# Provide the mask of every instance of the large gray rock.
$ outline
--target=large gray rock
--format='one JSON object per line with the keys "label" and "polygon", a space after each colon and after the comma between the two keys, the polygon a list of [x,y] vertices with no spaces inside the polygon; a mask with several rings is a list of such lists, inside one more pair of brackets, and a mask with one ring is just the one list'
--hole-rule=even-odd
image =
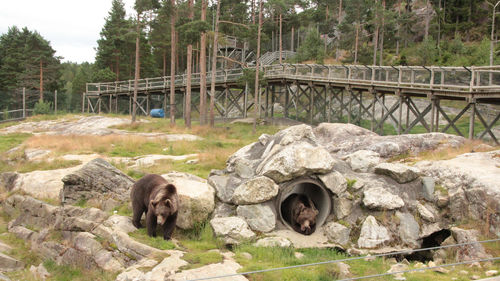
{"label": "large gray rock", "polygon": [[377,186],[365,190],[363,193],[364,197],[363,199],[363,203],[366,207],[370,209],[381,210],[391,210],[400,208],[405,205],[404,201],[397,195],[391,193],[382,187]]}
{"label": "large gray rock", "polygon": [[236,214],[236,206],[231,204],[223,203],[219,202],[215,204],[217,205],[216,206],[212,215],[212,218],[225,217],[235,216]]}
{"label": "large gray rock", "polygon": [[366,138],[378,136],[377,134],[368,130],[352,124],[334,123],[321,123],[313,130],[319,144],[323,145],[330,151],[335,152],[340,151],[346,148],[343,144],[350,142],[354,143],[361,140]]}
{"label": "large gray rock", "polygon": [[[482,244],[478,243],[474,243],[469,245],[460,246],[457,251],[456,256],[456,261],[471,261],[481,259],[491,258],[491,255],[487,254]],[[453,237],[458,244],[475,242],[478,241],[479,231],[475,230],[466,230],[455,227],[450,228]]]}
{"label": "large gray rock", "polygon": [[331,171],[333,172],[324,175],[320,175],[319,178],[332,193],[338,196],[342,195],[347,189],[347,181],[341,173],[337,171]]}
{"label": "large gray rock", "polygon": [[418,223],[412,215],[408,213],[404,213],[397,211],[396,216],[399,220],[399,225],[398,232],[399,236],[404,243],[412,247],[420,247],[422,241],[419,241],[420,227]]}
{"label": "large gray rock", "polygon": [[221,201],[227,203],[231,203],[232,198],[235,190],[238,185],[241,184],[241,179],[236,178],[235,176],[228,175],[222,174],[224,175],[212,175],[208,178],[208,182],[211,186],[215,188],[217,197]]}
{"label": "large gray rock", "polygon": [[64,186],[60,194],[61,202],[70,204],[74,204],[82,200],[89,200],[101,202],[111,198],[119,202],[123,202],[129,199],[130,189],[134,182],[130,177],[126,175],[103,159],[98,158],[91,161],[85,165],[79,170],[67,175],[62,179]]}
{"label": "large gray rock", "polygon": [[180,258],[184,255],[184,252],[178,251],[169,251],[170,256],[166,258],[160,263],[154,267],[151,271],[145,274],[145,280],[151,281],[160,280],[165,280],[165,278],[173,274],[178,271],[182,267],[188,265],[188,263]]}
{"label": "large gray rock", "polygon": [[289,239],[282,237],[277,236],[274,236],[270,237],[266,237],[258,240],[254,245],[254,246],[259,247],[277,247],[284,248],[291,247],[292,245],[291,241]]}
{"label": "large gray rock", "polygon": [[385,175],[390,177],[399,183],[407,183],[412,181],[418,178],[420,171],[416,168],[407,166],[402,164],[392,163],[382,163],[375,166],[374,170],[376,174]]}
{"label": "large gray rock", "polygon": [[429,201],[432,201],[434,197],[435,183],[435,179],[431,177],[422,177],[422,188],[424,198]]}
{"label": "large gray rock", "polygon": [[213,211],[215,207],[215,192],[213,187],[208,184],[205,180],[196,176],[184,173],[174,172],[162,175],[166,180],[172,183],[176,186],[179,199],[179,210],[176,225],[183,229],[187,229],[191,228],[196,224],[205,221]]}
{"label": "large gray rock", "polygon": [[334,197],[333,202],[333,209],[334,213],[337,218],[338,219],[342,219],[350,215],[353,207],[353,201],[345,197]]}
{"label": "large gray rock", "polygon": [[419,203],[417,203],[417,210],[420,216],[420,217],[429,222],[432,223],[436,221],[436,216],[435,216],[433,211],[435,211],[429,206],[425,206]]}
{"label": "large gray rock", "polygon": [[360,172],[368,172],[372,171],[375,166],[381,162],[380,155],[376,152],[371,151],[367,150],[360,150],[348,155],[343,158],[351,167],[353,171]]}
{"label": "large gray rock", "polygon": [[366,248],[371,249],[376,248],[387,243],[391,240],[388,230],[383,226],[379,225],[376,220],[373,216],[368,216],[365,220],[362,225],[360,236],[358,240],[358,248]]}
{"label": "large gray rock", "polygon": [[274,181],[269,178],[264,176],[260,176],[246,181],[239,185],[234,192],[232,200],[234,204],[255,204],[264,202],[269,200],[278,194],[279,187]]}
{"label": "large gray rock", "polygon": [[343,225],[335,222],[330,222],[323,227],[326,235],[328,238],[328,240],[333,242],[342,246],[347,246],[350,240],[349,237],[350,233],[350,229]]}
{"label": "large gray rock", "polygon": [[236,210],[237,215],[244,218],[252,230],[262,232],[268,232],[272,231],[275,227],[276,223],[276,216],[274,212],[271,204],[265,203],[266,204],[246,205],[238,206]]}
{"label": "large gray rock", "polygon": [[[193,269],[182,271],[169,276],[164,280],[169,281],[180,281],[197,279],[216,276],[235,274],[242,268],[239,264],[231,260],[225,260],[221,263],[212,264]],[[249,280],[244,277],[240,275],[235,275],[230,278],[231,280],[238,281],[244,281]]]}
{"label": "large gray rock", "polygon": [[316,147],[307,142],[296,142],[284,147],[284,148],[261,163],[261,169],[257,171],[261,175],[269,177],[278,183],[284,182],[307,174],[323,174],[328,172],[332,169],[335,162],[328,152],[322,147]]}
{"label": "large gray rock", "polygon": [[249,240],[255,238],[255,233],[251,231],[248,225],[244,219],[237,217],[228,217],[224,218],[215,218],[210,221],[210,223],[217,237],[223,237],[226,243],[231,244],[236,244],[242,240]]}

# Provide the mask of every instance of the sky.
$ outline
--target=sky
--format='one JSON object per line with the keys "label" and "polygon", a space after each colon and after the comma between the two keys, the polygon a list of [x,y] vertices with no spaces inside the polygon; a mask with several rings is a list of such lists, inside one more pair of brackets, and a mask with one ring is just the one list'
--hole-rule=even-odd
{"label": "sky", "polygon": [[[30,30],[39,32],[45,39],[49,41],[57,56],[62,56],[64,62],[68,61],[80,63],[85,62],[94,62],[95,56],[95,50],[100,33],[111,6],[111,0],[50,0],[46,1],[34,0],[16,0],[12,1],[2,1],[0,12],[0,34],[6,33],[9,27],[16,26],[20,28],[26,27]],[[134,0],[123,0],[128,15],[132,15]]]}

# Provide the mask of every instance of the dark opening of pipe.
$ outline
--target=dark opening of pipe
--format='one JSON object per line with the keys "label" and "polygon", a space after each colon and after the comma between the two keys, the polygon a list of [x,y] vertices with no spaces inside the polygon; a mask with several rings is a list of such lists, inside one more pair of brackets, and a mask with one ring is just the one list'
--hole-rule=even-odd
{"label": "dark opening of pipe", "polygon": [[[277,207],[281,220],[287,227],[296,231],[302,234],[311,234],[323,224],[330,213],[332,206],[331,196],[327,190],[321,182],[317,180],[309,178],[299,178],[286,183],[280,188],[280,192],[277,203]],[[295,228],[292,226],[296,223],[292,215],[294,206],[293,202],[297,203],[297,199],[305,204],[306,207],[311,207],[308,202],[311,202],[318,211],[315,220],[315,224],[311,226],[310,231],[306,231]]]}

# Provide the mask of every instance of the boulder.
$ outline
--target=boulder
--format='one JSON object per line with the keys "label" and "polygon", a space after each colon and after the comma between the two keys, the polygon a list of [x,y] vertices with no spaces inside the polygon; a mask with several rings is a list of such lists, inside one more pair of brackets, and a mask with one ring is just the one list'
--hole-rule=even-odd
{"label": "boulder", "polygon": [[436,220],[434,213],[430,210],[428,209],[431,207],[427,207],[421,204],[422,203],[417,203],[417,209],[420,216],[422,218],[427,221],[431,223],[435,222]]}
{"label": "boulder", "polygon": [[422,177],[422,189],[424,198],[429,201],[432,201],[434,197],[435,183],[435,179],[432,177]]}
{"label": "boulder", "polygon": [[227,244],[236,244],[242,240],[247,240],[255,238],[255,233],[251,231],[248,225],[244,219],[237,217],[226,217],[224,218],[215,218],[210,221],[211,226],[214,230],[216,236],[223,237]]}
{"label": "boulder", "polygon": [[254,245],[254,246],[259,247],[274,247],[287,248],[292,246],[292,243],[287,239],[283,237],[275,236],[271,237],[266,237],[258,240]]}
{"label": "boulder", "polygon": [[388,230],[383,226],[379,225],[376,220],[373,216],[368,216],[362,224],[360,236],[357,243],[359,248],[366,248],[371,249],[376,248],[387,243],[391,240]]}
{"label": "boulder", "polygon": [[264,232],[268,232],[272,231],[275,227],[276,223],[276,216],[271,203],[265,203],[265,204],[245,205],[238,206],[236,210],[237,215],[245,219],[249,226],[253,231]]}
{"label": "boulder", "polygon": [[345,197],[334,197],[333,200],[333,210],[335,215],[337,219],[342,219],[350,215],[352,211],[353,205],[353,201]]}
{"label": "boulder", "polygon": [[105,221],[104,221],[103,225],[109,227],[112,229],[116,231],[121,231],[127,233],[133,232],[134,231],[138,229],[132,224],[132,218],[128,216],[112,215]]}
{"label": "boulder", "polygon": [[218,202],[217,201],[215,209],[212,215],[212,218],[228,217],[237,215],[236,214],[236,206],[230,204]]}
{"label": "boulder", "polygon": [[89,200],[102,202],[109,198],[122,202],[129,200],[130,189],[134,182],[130,177],[126,175],[103,159],[98,158],[91,161],[78,170],[65,176],[62,180],[64,182],[64,186],[60,194],[61,202],[70,204],[74,204],[82,200]]}
{"label": "boulder", "polygon": [[32,266],[31,264],[30,271],[37,280],[44,280],[51,276],[51,275],[43,265],[41,262],[36,268],[33,264]]}
{"label": "boulder", "polygon": [[121,273],[116,277],[115,281],[132,281],[130,280],[137,281],[145,281],[145,274],[141,271],[135,268],[132,269],[127,271],[125,271]]}
{"label": "boulder", "polygon": [[381,162],[380,155],[375,152],[367,150],[360,150],[355,152],[344,157],[343,158],[351,167],[353,171],[366,173],[372,171],[375,166]]}
{"label": "boulder", "polygon": [[208,182],[216,191],[217,198],[221,201],[226,203],[230,203],[234,193],[235,189],[240,185],[242,180],[234,176],[227,175],[212,175],[208,178]]}
{"label": "boulder", "polygon": [[205,180],[196,176],[184,173],[173,172],[171,173],[162,175],[166,180],[172,183],[176,186],[179,199],[179,210],[176,224],[179,228],[186,229],[192,228],[196,224],[205,221],[213,211],[215,207],[214,188],[208,184]]}
{"label": "boulder", "polygon": [[158,280],[165,280],[166,277],[171,275],[178,271],[182,267],[188,265],[188,263],[180,258],[184,255],[184,252],[178,251],[169,251],[170,256],[166,258],[160,263],[154,267],[151,271],[145,274],[145,279],[153,281]]}
{"label": "boulder", "polygon": [[361,127],[357,126],[353,124],[333,123],[320,123],[313,131],[317,139],[319,144],[328,148],[329,151],[335,152],[341,150],[346,146],[342,145],[347,142],[355,142],[362,139],[369,137],[373,137],[378,136],[377,134]]}
{"label": "boulder", "polygon": [[328,238],[328,240],[339,245],[344,246],[348,245],[348,244],[350,240],[350,229],[343,225],[336,222],[331,222],[326,224],[323,228],[325,233]]}
{"label": "boulder", "polygon": [[[460,246],[457,251],[456,256],[456,261],[472,261],[474,260],[491,258],[491,255],[487,254],[482,244],[478,243],[474,243],[469,245]],[[478,241],[479,231],[475,230],[466,230],[455,227],[450,228],[453,237],[458,244],[475,242]]]}
{"label": "boulder", "polygon": [[[239,264],[231,260],[225,260],[221,263],[212,264],[193,269],[182,271],[169,276],[165,278],[165,281],[178,281],[198,279],[215,276],[227,275],[236,274],[238,270],[242,268]],[[244,277],[240,275],[234,275],[236,276],[231,276],[230,280],[239,281],[244,281],[249,280]]]}
{"label": "boulder", "polygon": [[278,194],[279,187],[274,181],[267,177],[263,176],[261,176],[248,180],[239,185],[235,190],[233,195],[232,202],[239,205],[244,204],[252,204],[261,203],[269,200]]}
{"label": "boulder", "polygon": [[382,187],[376,186],[377,187],[372,187],[363,191],[363,203],[366,207],[370,209],[381,210],[391,210],[400,208],[405,205],[404,201],[397,195],[391,193]]}
{"label": "boulder", "polygon": [[24,268],[24,264],[23,262],[13,258],[4,254],[0,253],[0,271],[4,272],[20,270]]}
{"label": "boulder", "polygon": [[418,178],[420,171],[416,168],[407,166],[402,164],[392,163],[382,163],[375,166],[374,170],[376,174],[385,175],[390,177],[399,183],[407,183],[412,181]]}
{"label": "boulder", "polygon": [[[308,174],[323,174],[328,172],[332,169],[335,162],[328,152],[322,147],[314,146],[307,142],[295,142],[289,145],[288,145],[261,163],[257,171],[261,175],[267,176],[272,179],[277,183],[283,182]],[[287,138],[289,136],[285,136],[280,142],[284,142]],[[293,140],[293,135],[289,137]]]}
{"label": "boulder", "polygon": [[337,171],[332,172],[324,175],[320,175],[319,178],[323,183],[334,195],[341,196],[347,189],[347,181],[341,173]]}
{"label": "boulder", "polygon": [[408,213],[404,213],[397,211],[396,216],[399,220],[398,234],[401,240],[406,244],[410,246],[415,248],[420,247],[422,241],[419,241],[420,227],[418,223],[412,215]]}

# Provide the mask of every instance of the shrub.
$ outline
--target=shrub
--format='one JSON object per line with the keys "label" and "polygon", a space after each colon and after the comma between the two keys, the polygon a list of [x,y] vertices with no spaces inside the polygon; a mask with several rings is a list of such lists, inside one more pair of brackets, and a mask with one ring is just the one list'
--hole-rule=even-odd
{"label": "shrub", "polygon": [[42,100],[41,100],[37,102],[34,107],[34,113],[35,115],[42,114],[47,115],[45,114],[50,114],[52,110],[51,111],[52,103],[50,102],[45,102]]}

